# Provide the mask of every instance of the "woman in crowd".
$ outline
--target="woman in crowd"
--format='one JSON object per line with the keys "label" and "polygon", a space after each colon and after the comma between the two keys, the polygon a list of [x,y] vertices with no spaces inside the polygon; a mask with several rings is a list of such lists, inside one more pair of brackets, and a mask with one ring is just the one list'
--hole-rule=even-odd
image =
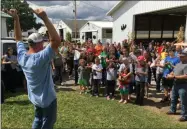
{"label": "woman in crowd", "polygon": [[13,50],[12,48],[8,48],[6,55],[5,53],[2,63],[6,66],[4,67],[6,71],[6,75],[5,77],[7,78],[6,83],[6,89],[12,92],[15,92],[16,76],[17,71],[16,68],[18,63],[17,62],[17,58],[14,54],[13,56]]}

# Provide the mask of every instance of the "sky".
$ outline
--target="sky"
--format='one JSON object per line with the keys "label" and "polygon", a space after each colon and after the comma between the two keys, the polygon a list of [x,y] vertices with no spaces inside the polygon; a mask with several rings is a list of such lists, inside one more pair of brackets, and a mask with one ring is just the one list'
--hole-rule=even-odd
{"label": "sky", "polygon": [[[27,0],[27,2],[31,8],[35,9],[38,8],[44,8],[48,16],[53,22],[54,23],[64,19],[74,19],[74,15],[73,11],[74,7],[74,2],[69,0],[65,1],[44,1],[33,1]],[[114,5],[118,3],[118,1],[77,1],[77,19],[96,20],[107,20],[111,21],[113,19],[109,16],[106,16],[106,14]],[[42,21],[38,18],[37,17],[37,22],[41,22]]]}

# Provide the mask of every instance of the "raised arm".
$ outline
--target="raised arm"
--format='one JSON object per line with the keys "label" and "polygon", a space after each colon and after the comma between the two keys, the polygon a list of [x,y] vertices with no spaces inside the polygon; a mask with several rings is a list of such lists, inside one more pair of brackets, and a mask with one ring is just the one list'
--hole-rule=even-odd
{"label": "raised arm", "polygon": [[20,25],[19,16],[17,14],[17,10],[15,9],[11,9],[8,11],[9,10],[5,10],[5,13],[7,13],[11,16],[13,17],[14,21],[14,26],[15,38],[16,42],[23,40],[22,39],[22,34]]}
{"label": "raised arm", "polygon": [[56,30],[51,22],[47,16],[47,15],[43,9],[35,9],[37,10],[33,10],[33,11],[36,15],[42,19],[46,26],[48,31],[50,42],[52,49],[57,52],[59,45],[60,47],[61,41],[60,36],[58,34]]}

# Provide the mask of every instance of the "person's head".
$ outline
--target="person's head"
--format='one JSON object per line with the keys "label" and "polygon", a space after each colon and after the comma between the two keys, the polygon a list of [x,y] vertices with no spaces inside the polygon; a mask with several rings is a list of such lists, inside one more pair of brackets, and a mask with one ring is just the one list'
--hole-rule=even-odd
{"label": "person's head", "polygon": [[10,46],[7,50],[7,53],[5,53],[9,56],[13,55],[13,50]]}
{"label": "person's head", "polygon": [[103,48],[103,52],[107,52],[107,47],[105,45]]}
{"label": "person's head", "polygon": [[122,51],[123,55],[128,56],[129,53],[127,48],[124,48]]}
{"label": "person's head", "polygon": [[112,62],[109,63],[109,68],[114,68],[114,63]]}
{"label": "person's head", "polygon": [[95,58],[95,64],[98,64],[96,65],[100,64],[100,60],[97,56],[97,58]]}
{"label": "person's head", "polygon": [[176,48],[172,47],[168,49],[169,55],[171,57],[173,57],[175,53],[175,49]]}
{"label": "person's head", "polygon": [[139,56],[138,59],[139,64],[142,66],[144,66],[146,64],[144,56]]}
{"label": "person's head", "polygon": [[84,59],[80,59],[79,63],[81,67],[82,66],[85,66],[86,63]]}
{"label": "person's head", "polygon": [[176,51],[179,52],[181,52],[181,46],[177,45],[176,47]]}
{"label": "person's head", "polygon": [[185,62],[187,62],[187,48],[184,48],[180,54],[179,55],[180,59],[182,63]]}
{"label": "person's head", "polygon": [[124,68],[122,71],[122,73],[127,74],[130,72],[129,68]]}
{"label": "person's head", "polygon": [[33,34],[29,35],[28,40],[29,49],[32,49],[36,52],[40,52],[39,51],[43,50],[43,42],[44,44],[43,40],[43,36],[41,34],[37,33],[31,33]]}
{"label": "person's head", "polygon": [[128,65],[129,64],[129,60],[126,58],[125,58],[122,60],[125,65]]}

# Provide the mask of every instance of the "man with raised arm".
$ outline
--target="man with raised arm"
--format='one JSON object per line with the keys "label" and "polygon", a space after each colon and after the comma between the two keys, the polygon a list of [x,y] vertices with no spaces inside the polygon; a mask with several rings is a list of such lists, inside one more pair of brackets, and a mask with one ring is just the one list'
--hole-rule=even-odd
{"label": "man with raised arm", "polygon": [[32,33],[28,38],[29,48],[28,52],[26,49],[22,40],[22,34],[19,19],[19,17],[16,10],[12,9],[8,11],[5,11],[14,18],[14,26],[15,38],[17,43],[18,61],[23,70],[26,77],[27,83],[28,92],[28,96],[30,100],[34,105],[35,109],[35,116],[32,128],[37,129],[52,129],[56,121],[57,113],[57,106],[56,93],[54,88],[54,84],[52,78],[52,76],[51,61],[54,56],[56,51],[58,51],[58,48],[61,42],[59,37],[52,23],[51,23],[43,9],[32,10],[36,15],[42,19],[46,26],[48,30],[49,35],[50,43],[44,50],[43,47],[43,38],[41,34],[37,33]]}

